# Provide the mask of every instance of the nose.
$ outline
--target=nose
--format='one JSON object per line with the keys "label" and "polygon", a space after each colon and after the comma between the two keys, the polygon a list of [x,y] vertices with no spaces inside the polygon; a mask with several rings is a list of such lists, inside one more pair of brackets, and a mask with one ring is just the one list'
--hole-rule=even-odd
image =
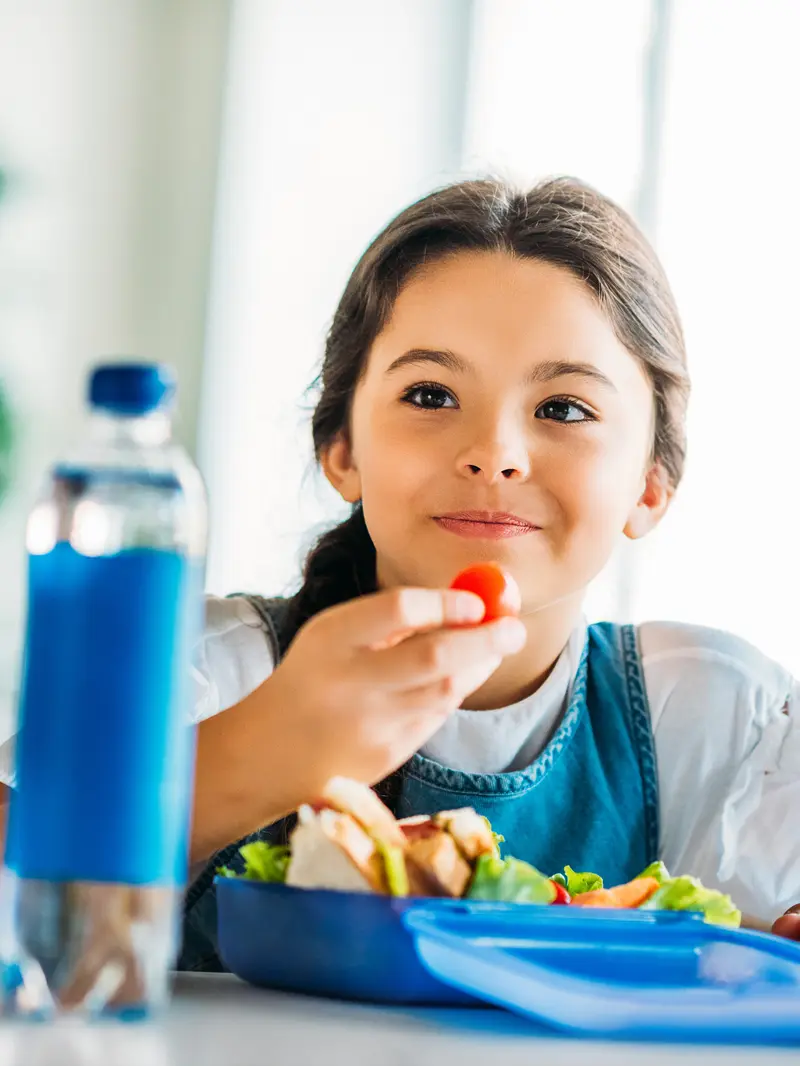
{"label": "nose", "polygon": [[485,427],[479,434],[475,434],[459,455],[458,460],[459,473],[469,478],[481,478],[491,485],[506,480],[524,480],[530,475],[530,459],[527,437],[523,427],[517,424],[516,419],[506,419]]}

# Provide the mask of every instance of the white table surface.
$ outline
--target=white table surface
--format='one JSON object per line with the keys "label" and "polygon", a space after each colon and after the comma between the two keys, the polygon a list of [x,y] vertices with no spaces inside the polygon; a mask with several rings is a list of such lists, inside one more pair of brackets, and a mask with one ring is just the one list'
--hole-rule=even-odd
{"label": "white table surface", "polygon": [[598,1066],[668,1066],[698,1062],[706,1066],[769,1066],[773,1063],[800,1062],[799,1049],[659,1047],[647,1045],[599,1043],[556,1038],[503,1011],[410,1010],[378,1008],[264,992],[250,987],[229,976],[183,975],[177,978],[174,1000],[166,1017],[160,1023],[91,1027],[69,1022],[50,1025],[0,1022],[0,1066],[317,1066],[485,1066],[497,1063],[507,1066],[575,1066],[576,1061]]}

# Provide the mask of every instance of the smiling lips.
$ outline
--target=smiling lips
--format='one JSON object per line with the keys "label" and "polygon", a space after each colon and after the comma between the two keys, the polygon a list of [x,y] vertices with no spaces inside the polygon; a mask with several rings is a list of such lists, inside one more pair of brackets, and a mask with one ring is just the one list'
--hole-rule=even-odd
{"label": "smiling lips", "polygon": [[461,537],[484,539],[504,539],[521,536],[538,531],[540,527],[519,516],[510,513],[489,511],[465,511],[436,516],[434,520],[441,527]]}

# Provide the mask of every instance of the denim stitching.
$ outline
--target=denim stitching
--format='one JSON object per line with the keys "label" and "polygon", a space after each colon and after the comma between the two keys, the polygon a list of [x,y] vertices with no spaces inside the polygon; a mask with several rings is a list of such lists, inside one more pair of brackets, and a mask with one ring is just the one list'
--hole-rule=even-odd
{"label": "denim stitching", "polygon": [[621,639],[626,681],[628,690],[630,719],[635,740],[642,781],[647,849],[652,861],[658,858],[660,842],[660,817],[657,766],[652,726],[652,719],[644,683],[635,627],[630,625],[621,626]]}

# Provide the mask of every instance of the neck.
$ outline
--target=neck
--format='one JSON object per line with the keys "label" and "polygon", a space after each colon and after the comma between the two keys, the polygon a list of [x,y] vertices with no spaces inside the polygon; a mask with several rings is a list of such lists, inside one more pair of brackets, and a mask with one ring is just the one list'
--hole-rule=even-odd
{"label": "neck", "polygon": [[527,643],[520,653],[503,660],[500,666],[484,685],[465,700],[462,707],[472,710],[485,710],[501,708],[517,702],[537,691],[546,680],[564,648],[581,615],[582,595],[577,595],[557,602],[523,616],[528,635]]}

